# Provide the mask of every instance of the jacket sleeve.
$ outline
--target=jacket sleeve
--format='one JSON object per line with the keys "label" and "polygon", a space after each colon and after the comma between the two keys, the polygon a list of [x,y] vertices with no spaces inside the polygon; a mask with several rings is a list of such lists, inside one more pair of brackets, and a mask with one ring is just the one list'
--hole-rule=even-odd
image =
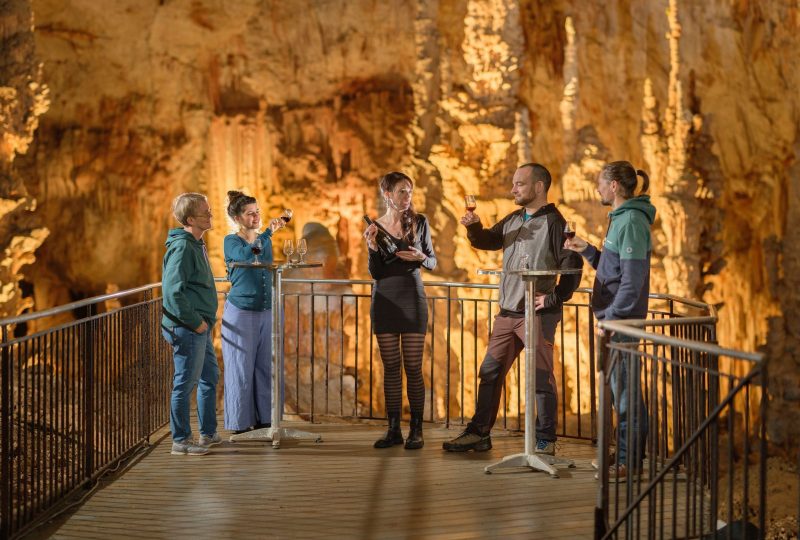
{"label": "jacket sleeve", "polygon": [[602,252],[592,245],[588,244],[586,249],[579,254],[588,261],[592,268],[596,270],[599,264],[600,256]]}
{"label": "jacket sleeve", "polygon": [[423,217],[420,221],[420,241],[421,245],[420,249],[427,258],[421,262],[421,266],[432,272],[436,266],[437,261],[433,247],[430,228],[428,220]]}
{"label": "jacket sleeve", "polygon": [[504,237],[503,230],[505,222],[509,220],[513,213],[507,216],[490,228],[486,230],[480,222],[467,226],[467,237],[473,247],[477,249],[492,251],[502,249]]}
{"label": "jacket sleeve", "polygon": [[266,263],[273,263],[273,247],[271,239],[273,232],[268,226],[267,229],[259,235],[262,243],[262,249],[261,260]]}
{"label": "jacket sleeve", "polygon": [[649,230],[634,223],[630,223],[621,229],[619,239],[621,276],[618,290],[611,304],[605,309],[604,320],[615,320],[628,318],[636,306],[644,290],[645,281],[649,275],[648,269],[649,265],[648,253],[649,249]]}
{"label": "jacket sleeve", "polygon": [[164,272],[162,278],[162,292],[166,309],[171,312],[171,316],[179,321],[187,327],[193,330],[199,327],[204,319],[192,306],[186,297],[185,290],[190,277],[195,271],[191,255],[187,251],[185,242],[181,242],[171,249],[167,256],[167,262],[164,266]]}
{"label": "jacket sleeve", "polygon": [[224,254],[226,266],[230,267],[230,264],[234,262],[247,262],[254,258],[249,245],[237,236],[232,234],[225,236],[223,244]]}
{"label": "jacket sleeve", "polygon": [[[558,268],[562,270],[568,270],[581,269],[583,265],[580,255],[574,251],[562,248],[565,240],[563,234],[565,222],[559,218],[551,222],[549,229],[550,248],[558,264]],[[576,274],[565,274],[560,276],[554,291],[545,298],[544,308],[551,307],[562,304],[571,299],[574,292],[579,286],[581,279],[581,273]]]}

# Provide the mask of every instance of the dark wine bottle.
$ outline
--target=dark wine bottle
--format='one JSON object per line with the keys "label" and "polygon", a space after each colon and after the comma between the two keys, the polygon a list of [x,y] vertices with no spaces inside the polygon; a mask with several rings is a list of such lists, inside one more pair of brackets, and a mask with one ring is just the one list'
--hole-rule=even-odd
{"label": "dark wine bottle", "polygon": [[[376,224],[377,232],[375,240],[378,250],[384,262],[388,264],[396,260],[397,256],[394,254],[398,251],[398,246],[388,233]],[[372,225],[375,222],[365,215],[363,218],[368,225]]]}

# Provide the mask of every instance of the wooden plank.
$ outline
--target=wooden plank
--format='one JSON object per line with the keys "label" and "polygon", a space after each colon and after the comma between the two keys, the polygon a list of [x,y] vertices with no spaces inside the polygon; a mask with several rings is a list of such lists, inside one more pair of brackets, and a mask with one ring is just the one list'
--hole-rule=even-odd
{"label": "wooden plank", "polygon": [[[597,483],[589,462],[596,454],[595,448],[584,442],[558,441],[558,454],[576,459],[577,469],[565,470],[558,480],[537,472],[504,472],[486,476],[483,467],[522,450],[525,441],[517,434],[495,434],[493,451],[480,454],[452,454],[441,451],[441,443],[461,431],[425,425],[426,446],[421,451],[405,451],[401,446],[381,451],[371,447],[385,428],[373,425],[330,424],[313,426],[313,431],[323,434],[324,444],[284,442],[282,449],[274,450],[269,442],[223,443],[203,457],[171,456],[169,439],[163,441],[119,478],[96,493],[72,515],[49,529],[55,538],[172,537],[179,531],[181,536],[216,537],[242,537],[267,535],[271,538],[425,538],[453,539],[492,538],[592,538]],[[293,427],[310,429],[306,423],[296,422]]]}

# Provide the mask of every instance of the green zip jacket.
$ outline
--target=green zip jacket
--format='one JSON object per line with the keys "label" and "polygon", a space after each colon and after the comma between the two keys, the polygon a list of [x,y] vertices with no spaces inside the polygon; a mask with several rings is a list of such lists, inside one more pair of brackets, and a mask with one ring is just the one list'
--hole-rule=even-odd
{"label": "green zip jacket", "polygon": [[179,325],[194,330],[199,327],[204,319],[210,327],[215,323],[218,303],[215,284],[204,243],[182,228],[170,229],[166,242],[166,252],[163,260],[162,273],[163,312],[162,325],[171,328]]}
{"label": "green zip jacket", "polygon": [[648,309],[650,263],[652,248],[651,233],[650,229],[655,219],[656,210],[647,194],[629,199],[609,214],[610,221],[602,251],[590,245],[582,254],[597,271],[593,288],[592,307],[596,317],[602,320],[635,319],[646,318]]}

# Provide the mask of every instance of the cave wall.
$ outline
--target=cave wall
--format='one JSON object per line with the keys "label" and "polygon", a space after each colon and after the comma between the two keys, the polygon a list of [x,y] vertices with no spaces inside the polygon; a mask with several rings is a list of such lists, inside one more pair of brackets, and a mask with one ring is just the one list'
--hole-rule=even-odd
{"label": "cave wall", "polygon": [[[13,109],[22,119],[38,111],[39,128],[27,154],[17,158],[2,186],[25,196],[2,196],[31,221],[4,226],[3,247],[23,237],[28,259],[35,249],[38,262],[3,278],[3,286],[14,292],[23,275],[40,309],[74,298],[158,280],[171,198],[185,190],[208,192],[216,225],[207,237],[216,273],[222,275],[221,240],[225,233],[224,192],[235,187],[252,191],[270,216],[289,205],[297,217],[276,243],[299,233],[307,222],[322,223],[336,239],[341,267],[351,277],[367,276],[359,216],[381,212],[375,183],[388,169],[406,169],[417,181],[414,204],[431,219],[441,261],[434,278],[477,280],[476,268],[498,265],[498,254],[472,251],[458,222],[464,193],[479,194],[479,214],[488,223],[514,209],[507,195],[514,166],[530,159],[545,163],[557,177],[551,196],[591,240],[602,239],[607,212],[597,203],[593,179],[607,160],[628,159],[650,172],[659,219],[655,227],[653,290],[705,299],[719,308],[719,340],[725,346],[769,352],[774,405],[783,414],[771,416],[771,437],[781,444],[796,444],[800,419],[798,251],[792,229],[798,222],[800,12],[789,0],[692,3],[674,0],[597,2],[518,0],[269,1],[38,1],[10,3],[35,16],[35,61],[29,25],[25,44],[3,43],[24,57],[23,78],[40,86],[15,85],[29,96]],[[51,89],[49,111],[38,75],[37,60],[43,63],[41,81]],[[4,172],[12,160],[4,145]]]}
{"label": "cave wall", "polygon": [[41,64],[36,57],[33,18],[29,1],[11,1],[0,3],[0,21],[2,25],[2,39],[0,43],[0,246],[3,250],[0,254],[0,318],[17,315],[35,305],[25,278],[24,268],[36,260],[35,252],[49,235],[37,213],[37,202],[26,187],[25,179],[17,170],[14,158],[28,151],[41,115],[48,110],[48,89],[41,81]]}

